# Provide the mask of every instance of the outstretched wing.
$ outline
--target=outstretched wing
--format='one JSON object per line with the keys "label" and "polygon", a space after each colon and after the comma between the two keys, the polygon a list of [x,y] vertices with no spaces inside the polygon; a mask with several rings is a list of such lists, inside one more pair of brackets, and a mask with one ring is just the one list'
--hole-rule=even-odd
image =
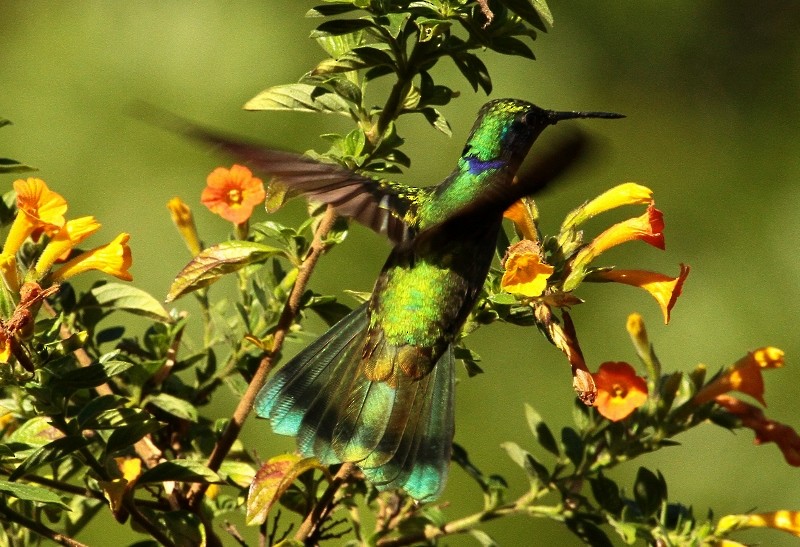
{"label": "outstretched wing", "polygon": [[293,192],[333,206],[338,214],[352,218],[398,244],[411,239],[416,231],[414,221],[417,197],[428,190],[363,176],[335,163],[327,163],[296,153],[273,149],[246,141],[196,124],[168,113],[154,112],[152,108],[147,108],[143,114],[149,121],[191,138],[214,146],[261,173],[276,178]]}

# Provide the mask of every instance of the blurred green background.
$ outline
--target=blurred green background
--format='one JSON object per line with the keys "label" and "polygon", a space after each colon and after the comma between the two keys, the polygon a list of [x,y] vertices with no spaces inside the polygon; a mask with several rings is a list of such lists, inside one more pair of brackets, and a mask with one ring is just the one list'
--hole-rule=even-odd
{"label": "blurred green background", "polygon": [[[666,370],[689,370],[701,361],[714,371],[759,345],[776,345],[787,351],[787,368],[766,374],[768,416],[800,427],[797,391],[800,384],[800,344],[797,337],[800,269],[798,210],[800,206],[800,4],[790,0],[754,3],[738,0],[602,3],[550,1],[556,27],[533,43],[537,62],[485,54],[495,87],[492,97],[521,97],[548,108],[610,110],[628,115],[624,121],[583,123],[600,140],[602,152],[539,200],[545,230],[553,231],[568,210],[616,183],[636,181],[652,188],[666,221],[666,253],[635,242],[609,254],[606,261],[621,267],[645,267],[676,275],[681,261],[693,269],[669,326],[664,326],[657,305],[643,292],[619,285],[582,286],[579,295],[588,302],[572,311],[584,351],[592,369],[604,360],[636,360],[623,325],[629,312],[641,311]],[[324,56],[308,35],[317,22],[302,16],[314,2],[40,2],[0,1],[0,115],[16,123],[0,132],[0,154],[38,166],[40,176],[70,201],[70,216],[93,214],[105,225],[95,245],[125,230],[131,234],[134,283],[160,297],[189,256],[171,224],[165,203],[177,194],[193,206],[202,238],[211,243],[227,237],[228,225],[199,206],[199,194],[212,167],[230,162],[124,115],[127,106],[141,99],[196,120],[291,149],[324,148],[319,133],[349,130],[343,117],[242,112],[241,105],[266,86],[293,82]],[[524,421],[523,402],[531,402],[555,430],[571,423],[572,388],[567,363],[534,329],[490,326],[470,337],[469,346],[484,356],[484,374],[459,383],[456,439],[484,472],[504,474],[517,495],[526,480],[498,446],[511,439],[538,453]],[[621,467],[612,475],[629,489],[639,464],[662,471],[668,481],[670,500],[691,504],[700,518],[712,507],[717,516],[751,510],[800,509],[800,470],[787,466],[775,445],[753,446],[750,432],[731,434],[715,427],[703,427],[678,439],[684,444]],[[399,127],[414,163],[407,179],[424,185],[441,180],[451,169],[484,96],[473,92],[451,65],[442,64],[434,76],[463,94],[443,111],[454,129],[452,140],[434,131],[421,119],[405,118]],[[324,260],[310,287],[342,296],[343,289],[369,290],[389,248],[385,241],[359,226]],[[503,545],[578,545],[578,540],[547,521],[513,518],[484,526]],[[480,508],[480,491],[455,467],[443,499],[453,501],[446,513],[459,516]],[[251,421],[244,432],[263,457],[293,446],[290,439],[274,437],[263,422]],[[108,522],[96,522],[81,539],[92,545],[142,538]],[[788,545],[797,541],[777,532],[740,534],[741,541]],[[224,417],[237,402],[231,394],[206,412]],[[303,211],[299,202],[282,213],[284,219]],[[14,176],[0,177],[2,192],[10,188]],[[447,544],[470,545],[474,540],[453,537]],[[132,321],[127,334],[136,335],[144,324]],[[196,312],[189,298],[176,306]],[[600,218],[593,228],[601,229],[611,221]]]}

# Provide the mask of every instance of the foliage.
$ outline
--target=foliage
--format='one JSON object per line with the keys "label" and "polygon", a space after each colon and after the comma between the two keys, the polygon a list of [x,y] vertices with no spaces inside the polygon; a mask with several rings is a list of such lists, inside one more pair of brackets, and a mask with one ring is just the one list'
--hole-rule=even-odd
{"label": "foliage", "polygon": [[[678,276],[592,265],[608,248],[636,239],[663,249],[663,220],[647,187],[624,183],[574,209],[554,236],[539,234],[536,204],[526,198],[506,213],[516,228],[512,244],[504,232],[498,244],[498,266],[493,268],[462,336],[496,321],[536,327],[568,357],[576,392],[574,424],[555,435],[539,412],[529,405],[525,410],[532,437],[502,446],[529,485],[521,497],[509,501],[506,479],[479,471],[464,447],[456,446],[452,460],[470,475],[484,494],[484,505],[472,514],[451,519],[438,503],[418,504],[402,491],[378,493],[351,464],[332,468],[293,454],[275,454],[263,463],[237,439],[257,392],[278,360],[286,336],[302,336],[302,324],[311,311],[331,325],[350,310],[343,302],[305,288],[318,260],[328,249],[345,241],[348,225],[327,208],[310,205],[308,218],[293,227],[270,221],[251,224],[239,210],[231,213],[233,238],[202,248],[189,207],[177,198],[168,206],[193,258],[175,278],[168,296],[170,302],[190,294],[201,304],[202,350],[187,355],[181,339],[192,317],[125,283],[101,281],[78,293],[70,279],[90,268],[128,281],[131,256],[125,233],[106,245],[81,253],[76,248],[100,227],[91,216],[66,221],[67,202],[38,179],[19,180],[0,203],[0,223],[10,227],[0,258],[0,383],[2,387],[0,457],[0,543],[29,546],[47,538],[63,545],[82,545],[74,539],[92,518],[114,519],[164,545],[219,545],[217,523],[236,511],[260,531],[262,544],[310,544],[347,536],[354,544],[387,545],[433,544],[449,534],[469,534],[482,546],[495,543],[480,527],[483,522],[518,514],[557,520],[590,545],[609,545],[613,534],[626,543],[718,545],[737,529],[764,525],[800,534],[796,512],[696,517],[689,506],[670,500],[665,476],[641,466],[633,485],[618,485],[606,472],[637,456],[677,444],[672,438],[694,427],[750,428],[759,442],[775,442],[791,465],[800,465],[800,439],[791,428],[766,418],[759,408],[728,395],[740,391],[763,403],[761,371],[783,365],[783,354],[774,348],[757,349],[708,380],[702,365],[689,374],[664,372],[637,314],[626,325],[645,373],[625,363],[604,363],[592,374],[583,358],[568,310],[582,301],[576,294],[583,282],[617,282],[646,289],[661,306],[666,322],[689,272],[683,265]],[[355,128],[347,135],[327,135],[331,149],[315,157],[383,175],[411,166],[394,122],[404,114],[421,114],[435,129],[450,135],[450,126],[438,109],[459,96],[452,88],[435,82],[432,72],[439,60],[450,59],[473,89],[491,93],[492,81],[479,53],[486,49],[533,60],[528,42],[553,21],[543,0],[436,0],[407,2],[330,0],[311,10],[307,16],[324,19],[311,34],[328,56],[296,83],[269,88],[247,103],[246,109],[336,113],[351,118]],[[615,224],[589,240],[582,231],[582,222],[613,208],[646,205],[643,214]],[[236,192],[255,189],[262,183],[240,168],[235,169],[241,188],[221,174],[214,203],[229,213],[237,207]],[[231,418],[212,418],[204,407],[229,389],[241,400]],[[212,284],[230,274],[239,280],[235,299],[212,299]],[[117,323],[120,311],[142,316],[149,326],[132,337]],[[480,373],[480,358],[461,341],[455,351],[469,375]],[[273,211],[289,196],[277,180],[266,187],[266,201]],[[367,85],[381,78],[391,81],[388,95],[379,108]],[[14,160],[0,159],[0,174],[32,169]],[[284,512],[297,513],[301,525],[287,524]],[[233,525],[225,525],[232,538],[246,544]]]}

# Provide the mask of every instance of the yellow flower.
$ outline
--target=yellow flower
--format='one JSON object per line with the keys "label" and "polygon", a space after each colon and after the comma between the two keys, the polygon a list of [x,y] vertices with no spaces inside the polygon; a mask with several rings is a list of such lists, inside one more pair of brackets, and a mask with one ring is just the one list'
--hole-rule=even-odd
{"label": "yellow flower", "polygon": [[128,271],[132,263],[131,251],[127,244],[130,236],[126,233],[122,233],[108,244],[83,253],[68,261],[53,273],[53,281],[59,282],[89,270],[98,270],[130,282],[133,278]]}
{"label": "yellow flower", "polygon": [[167,207],[170,211],[172,220],[193,257],[201,252],[202,248],[197,231],[192,212],[189,206],[178,197],[174,197],[167,203]]}
{"label": "yellow flower", "polygon": [[17,203],[18,213],[10,229],[3,248],[3,255],[14,255],[19,249],[27,238],[38,229],[42,229],[49,234],[55,233],[65,224],[64,214],[67,209],[67,203],[61,195],[50,190],[42,179],[35,178],[29,178],[25,180],[20,179],[14,182],[14,188],[17,194]]}
{"label": "yellow flower", "polygon": [[15,294],[19,292],[20,284],[17,267],[17,263],[15,254],[10,254],[0,253],[0,275],[8,291]]}
{"label": "yellow flower", "polygon": [[533,241],[537,241],[538,237],[534,219],[530,207],[525,200],[518,200],[504,212],[504,217],[512,220],[515,225],[524,239]]}
{"label": "yellow flower", "polygon": [[265,192],[262,180],[254,177],[249,169],[243,166],[234,164],[231,169],[217,168],[207,177],[207,185],[201,196],[201,202],[214,213],[237,225],[245,223],[251,216],[254,206],[265,200]]}
{"label": "yellow flower", "polygon": [[669,323],[671,310],[681,294],[683,285],[690,271],[688,266],[681,263],[679,277],[670,277],[662,273],[640,270],[623,270],[617,269],[598,272],[592,275],[588,280],[598,280],[616,282],[638,287],[647,291],[655,298],[662,310],[665,324]]}
{"label": "yellow flower", "polygon": [[610,189],[571,212],[567,217],[562,225],[562,231],[572,228],[601,213],[624,205],[641,204],[652,204],[652,192],[649,188],[635,183],[630,182],[621,184]]}
{"label": "yellow flower", "polygon": [[630,364],[623,362],[606,362],[601,364],[598,371],[593,376],[597,389],[597,397],[594,404],[601,415],[612,421],[619,421],[625,419],[637,408],[641,406],[647,401],[648,393],[646,381],[642,378],[636,375],[634,368]]}
{"label": "yellow flower", "polygon": [[764,386],[761,369],[779,368],[783,366],[783,351],[773,347],[764,347],[749,353],[740,359],[716,378],[711,381],[695,394],[693,402],[698,405],[714,400],[718,396],[733,391],[738,391],[750,395],[766,407],[766,403],[763,398]]}
{"label": "yellow flower", "polygon": [[532,241],[524,239],[509,247],[504,263],[505,270],[501,282],[501,288],[508,293],[526,297],[537,297],[541,295],[547,286],[547,281],[554,271],[553,267],[542,262],[539,253],[539,247]]}
{"label": "yellow flower", "polygon": [[67,221],[64,225],[52,238],[47,244],[41,254],[34,269],[35,278],[39,279],[44,276],[58,259],[66,255],[84,240],[91,235],[98,231],[101,226],[93,216],[87,216],[76,219]]}
{"label": "yellow flower", "polygon": [[727,532],[732,530],[743,529],[758,527],[767,527],[787,532],[800,537],[800,511],[779,510],[772,512],[741,515],[728,515],[721,518],[717,525],[717,531]]}
{"label": "yellow flower", "polygon": [[602,253],[620,244],[635,240],[640,240],[663,250],[665,246],[663,233],[664,225],[662,212],[654,207],[651,203],[643,215],[620,222],[612,226],[600,234],[591,242],[578,251],[570,263],[571,271],[564,283],[564,290],[571,291],[585,278],[588,265]]}
{"label": "yellow flower", "polygon": [[9,363],[12,355],[12,341],[5,330],[6,329],[0,329],[0,363],[5,364]]}

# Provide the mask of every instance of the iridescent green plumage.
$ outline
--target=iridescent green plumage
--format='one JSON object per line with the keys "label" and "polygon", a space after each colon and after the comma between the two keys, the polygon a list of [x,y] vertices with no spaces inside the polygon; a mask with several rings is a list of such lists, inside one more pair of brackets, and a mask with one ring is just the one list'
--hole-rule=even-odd
{"label": "iridescent green plumage", "polygon": [[395,245],[377,281],[370,301],[352,312],[283,367],[260,392],[255,407],[258,415],[270,420],[274,432],[296,436],[300,452],[326,463],[355,462],[378,488],[403,488],[415,499],[426,500],[439,496],[446,479],[454,428],[453,405],[454,367],[452,345],[478,296],[488,272],[505,208],[534,190],[559,170],[517,182],[514,176],[541,130],[565,118],[620,117],[614,114],[546,111],[524,101],[506,99],[489,102],[482,108],[454,171],[436,187],[414,188],[366,177],[334,164],[322,163],[304,156],[247,145],[192,126],[183,130],[191,136],[213,143],[249,162],[255,168],[278,178],[292,190],[332,205],[341,214],[350,216],[391,239]]}

